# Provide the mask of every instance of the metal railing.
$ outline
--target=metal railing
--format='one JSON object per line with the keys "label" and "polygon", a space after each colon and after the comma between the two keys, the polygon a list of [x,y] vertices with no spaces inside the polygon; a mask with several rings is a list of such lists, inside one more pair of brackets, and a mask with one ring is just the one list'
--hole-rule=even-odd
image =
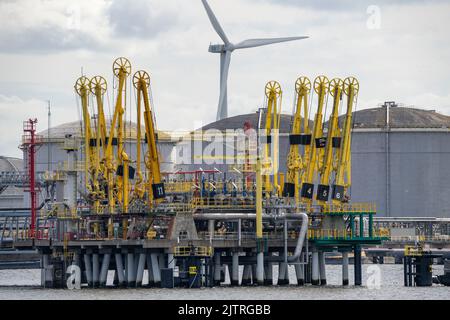
{"label": "metal railing", "polygon": [[255,208],[255,202],[248,198],[232,198],[234,199],[226,198],[222,199],[214,198],[205,198],[197,197],[191,199],[190,204],[192,209],[201,208],[233,208],[237,207],[242,208],[246,208],[250,209]]}
{"label": "metal railing", "polygon": [[323,209],[323,213],[336,213],[340,212],[353,213],[376,213],[376,204],[374,203],[367,203],[364,202],[360,203],[344,203],[337,205],[330,204],[326,204]]}
{"label": "metal railing", "polygon": [[209,257],[213,255],[213,249],[212,247],[202,246],[177,246],[173,248],[173,252],[174,256],[200,256]]}
{"label": "metal railing", "polygon": [[449,242],[450,244],[450,235],[441,235],[429,236],[417,235],[415,236],[390,236],[390,241],[395,242]]}
{"label": "metal railing", "polygon": [[354,233],[350,230],[328,229],[308,229],[308,238],[316,240],[348,240],[366,238],[385,238],[386,236],[384,231],[377,230],[373,230],[371,236],[369,236],[368,232],[362,235],[358,234],[359,233]]}

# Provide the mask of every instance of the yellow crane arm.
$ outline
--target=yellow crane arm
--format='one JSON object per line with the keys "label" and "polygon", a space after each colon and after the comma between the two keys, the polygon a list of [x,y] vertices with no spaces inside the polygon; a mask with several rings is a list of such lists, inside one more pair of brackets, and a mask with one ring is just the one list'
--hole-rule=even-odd
{"label": "yellow crane arm", "polygon": [[88,108],[88,101],[90,89],[90,82],[88,78],[84,76],[79,77],[75,84],[75,90],[81,98],[82,111],[83,115],[84,138],[85,160],[85,184],[89,191],[93,191],[89,182],[89,174],[93,172],[92,167],[95,163],[95,157],[94,150],[91,146],[91,141],[92,137],[91,126],[90,120],[91,120]]}
{"label": "yellow crane arm", "polygon": [[107,84],[106,79],[100,76],[96,76],[91,79],[90,84],[92,94],[96,97],[97,111],[97,124],[98,122],[97,129],[97,141],[102,147],[103,152],[103,156],[105,155],[107,146],[106,140],[107,134],[106,122],[106,118],[104,110],[103,97],[106,92],[107,88]]}
{"label": "yellow crane arm", "polygon": [[133,78],[133,82],[138,92],[138,118],[139,124],[141,115],[140,111],[140,99],[142,98],[144,102],[144,112],[143,110],[145,128],[147,141],[147,153],[144,161],[148,172],[148,189],[149,205],[152,205],[153,201],[160,202],[165,198],[165,191],[161,176],[159,155],[158,152],[156,134],[156,126],[154,121],[153,112],[149,97],[150,77],[146,71],[137,71]]}
{"label": "yellow crane arm", "polygon": [[[311,81],[306,77],[301,76],[297,79],[295,84],[296,96],[296,101],[291,131],[289,138],[290,147],[287,162],[287,180],[284,185],[283,192],[283,197],[294,197],[295,195],[297,205],[299,202],[299,175],[302,168],[302,158],[299,152],[299,145],[305,145],[305,149],[311,140],[311,136],[309,132],[308,105],[308,98],[311,88]],[[302,126],[302,110],[303,112],[303,129]]]}
{"label": "yellow crane arm", "polygon": [[343,80],[336,78],[329,83],[329,92],[333,99],[333,107],[328,124],[328,129],[323,166],[320,171],[320,182],[318,186],[317,197],[318,203],[323,205],[329,200],[330,188],[329,183],[331,174],[333,167],[333,150],[339,147],[340,141],[340,137],[336,135],[338,127],[339,106],[342,99]]}
{"label": "yellow crane arm", "polygon": [[[131,63],[125,58],[121,57],[116,59],[113,64],[113,71],[116,77],[118,77],[118,89],[112,122],[111,121],[109,136],[107,140],[106,152],[104,156],[107,169],[109,211],[113,214],[116,200],[113,191],[115,186],[114,179],[113,147],[116,123],[119,122],[118,135],[117,133],[118,156],[119,164],[122,164],[123,159],[122,146],[122,132],[123,130],[122,117],[124,110],[122,105],[123,101],[123,93],[127,76],[131,73]],[[117,200],[122,201],[124,191],[122,178],[124,169],[122,170],[122,176],[117,176]],[[126,212],[128,205],[124,200],[123,207],[123,211]],[[127,194],[129,190],[124,190]],[[125,179],[129,179],[127,175]]]}
{"label": "yellow crane arm", "polygon": [[320,150],[324,147],[322,120],[323,116],[323,108],[325,103],[325,99],[328,92],[329,81],[327,77],[322,75],[317,77],[314,81],[314,90],[318,96],[318,108],[315,117],[310,149],[309,158],[304,175],[302,183],[301,196],[307,203],[311,203],[313,198],[314,190],[314,181],[317,171],[317,163]]}
{"label": "yellow crane arm", "polygon": [[346,190],[350,184],[345,184],[345,174],[350,178],[349,174],[351,162],[351,139],[352,119],[353,105],[359,90],[359,84],[356,78],[352,77],[349,77],[344,80],[344,85],[343,90],[347,98],[347,106],[345,122],[343,127],[342,138],[340,149],[340,156],[336,172],[335,183],[333,186],[332,199],[334,204],[338,204],[343,201]]}
{"label": "yellow crane arm", "polygon": [[277,174],[275,171],[278,167],[278,162],[277,145],[273,146],[274,154],[270,155],[270,151],[272,142],[276,144],[278,140],[278,136],[274,136],[274,141],[272,141],[272,131],[278,134],[281,109],[281,100],[282,92],[280,84],[275,81],[269,81],[265,87],[265,95],[267,99],[266,118],[265,125],[266,141],[264,150],[263,173],[262,171],[263,178],[265,197],[269,197],[272,190],[272,186],[270,182],[270,175],[274,173],[274,185],[277,193],[280,193],[280,187],[278,183]]}

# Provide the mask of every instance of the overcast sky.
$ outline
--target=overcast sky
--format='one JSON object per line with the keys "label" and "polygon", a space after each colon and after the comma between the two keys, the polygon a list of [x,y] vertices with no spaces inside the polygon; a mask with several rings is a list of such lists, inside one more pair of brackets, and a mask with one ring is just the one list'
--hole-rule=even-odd
{"label": "overcast sky", "polygon": [[[143,68],[150,73],[158,128],[163,130],[192,129],[215,120],[219,85],[219,56],[208,52],[208,44],[220,42],[210,24],[200,0],[77,0],[0,0],[0,155],[21,156],[19,145],[23,119],[38,117],[38,130],[47,129],[47,99],[52,101],[52,125],[81,119],[73,86],[82,69],[87,76],[102,75],[109,81],[109,95],[113,92],[112,62],[116,57],[124,56],[130,59],[133,72]],[[283,91],[283,112],[291,113],[295,79],[302,74],[312,79],[323,73],[330,78],[354,75],[360,82],[358,109],[374,107],[387,100],[438,111],[450,115],[449,77],[450,73],[450,1],[399,1],[237,0],[208,0],[231,42],[237,42],[250,38],[308,35],[310,39],[251,49],[237,50],[232,55],[229,82],[229,116],[253,112],[264,103],[264,84],[269,80],[280,81]],[[133,94],[128,98],[134,100]]]}

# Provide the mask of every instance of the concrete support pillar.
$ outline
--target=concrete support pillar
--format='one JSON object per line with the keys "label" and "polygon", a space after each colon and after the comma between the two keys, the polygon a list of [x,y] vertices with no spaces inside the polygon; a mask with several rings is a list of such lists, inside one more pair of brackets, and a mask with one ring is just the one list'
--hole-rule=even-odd
{"label": "concrete support pillar", "polygon": [[137,272],[136,277],[136,285],[137,287],[141,287],[142,285],[144,270],[145,269],[146,255],[145,253],[140,253],[139,256]]}
{"label": "concrete support pillar", "polygon": [[118,282],[119,286],[124,286],[125,282],[124,275],[124,267],[123,263],[122,254],[120,253],[116,253],[115,256],[116,267],[116,271],[118,279]]}
{"label": "concrete support pillar", "polygon": [[357,286],[362,285],[362,271],[361,252],[361,247],[358,245],[357,244],[354,248],[354,269],[355,285]]}
{"label": "concrete support pillar", "polygon": [[256,281],[258,285],[264,285],[264,253],[262,252],[258,252],[257,256],[256,275]]}
{"label": "concrete support pillar", "polygon": [[314,250],[312,253],[312,272],[311,281],[312,285],[318,285],[320,284],[319,279],[319,256],[318,251]]}
{"label": "concrete support pillar", "polygon": [[327,284],[326,277],[326,268],[325,257],[325,253],[322,251],[320,251],[319,254],[319,262],[320,280],[320,285],[325,285]]}
{"label": "concrete support pillar", "polygon": [[45,288],[49,288],[53,287],[53,270],[51,266],[49,264],[49,255],[47,254],[43,254],[41,260],[41,286]]}
{"label": "concrete support pillar", "polygon": [[162,268],[166,268],[167,266],[166,255],[164,253],[160,253],[158,256],[159,263],[159,267],[160,269]]}
{"label": "concrete support pillar", "polygon": [[279,269],[278,280],[277,285],[287,285],[289,284],[288,265],[286,262],[280,262],[279,265]]}
{"label": "concrete support pillar", "polygon": [[295,267],[296,276],[297,280],[297,285],[299,286],[303,286],[305,282],[304,275],[304,265],[300,264],[301,260],[300,258],[297,262],[298,263],[294,265]]}
{"label": "concrete support pillar", "polygon": [[215,221],[216,220],[208,220],[208,232],[210,236],[210,240],[211,242],[214,237]]}
{"label": "concrete support pillar", "polygon": [[123,254],[122,257],[124,263],[123,268],[124,266],[124,277],[125,283],[124,282],[125,286],[128,280],[128,275],[127,258],[127,254]]}
{"label": "concrete support pillar", "polygon": [[136,282],[138,267],[139,263],[139,259],[140,255],[136,253],[134,255],[134,274],[135,280]]}
{"label": "concrete support pillar", "polygon": [[91,262],[91,258],[90,254],[86,254],[88,253],[84,254],[84,260],[86,273],[86,277],[88,284],[89,287],[92,287],[93,285],[92,266]]}
{"label": "concrete support pillar", "polygon": [[105,253],[103,256],[103,259],[101,267],[100,278],[100,287],[106,287],[107,278],[108,270],[109,270],[110,258],[111,255],[109,253]]}
{"label": "concrete support pillar", "polygon": [[167,258],[168,256],[168,268],[174,269],[176,265],[176,259],[175,259],[173,254],[172,253],[168,253]]}
{"label": "concrete support pillar", "polygon": [[234,286],[238,286],[239,284],[239,256],[238,252],[233,252],[232,255],[232,264],[231,281],[231,285]]}
{"label": "concrete support pillar", "polygon": [[247,286],[251,284],[252,268],[252,266],[247,264],[245,265],[244,266],[242,278],[241,285],[243,286]]}
{"label": "concrete support pillar", "polygon": [[158,260],[158,254],[154,253],[152,253],[151,256],[151,263],[152,267],[154,284],[159,287],[161,284],[161,275],[160,268]]}
{"label": "concrete support pillar", "polygon": [[[269,286],[273,285],[273,263],[271,262],[267,262],[265,265],[264,270],[265,274],[264,285],[269,285]],[[271,255],[269,252],[269,256]]]}
{"label": "concrete support pillar", "polygon": [[215,252],[214,255],[214,260],[215,264],[214,271],[214,284],[215,286],[219,286],[221,281],[221,253],[219,252]]}
{"label": "concrete support pillar", "polygon": [[342,251],[342,282],[343,286],[345,286],[349,285],[349,263],[348,252],[344,251],[343,253]]}
{"label": "concrete support pillar", "polygon": [[78,252],[74,252],[73,261],[72,260],[72,265],[76,265],[80,267],[81,266],[80,261],[80,254]]}
{"label": "concrete support pillar", "polygon": [[134,264],[135,262],[134,254],[132,253],[128,253],[127,256],[127,268],[126,266],[127,274],[127,286],[130,287],[135,287],[136,283],[136,280],[134,272],[135,268]]}
{"label": "concrete support pillar", "polygon": [[119,284],[118,274],[117,270],[112,270],[114,271],[113,284],[116,288]]}
{"label": "concrete support pillar", "polygon": [[252,266],[251,278],[251,282],[252,284],[256,284],[257,282],[257,266],[258,265],[254,264]]}
{"label": "concrete support pillar", "polygon": [[154,282],[153,272],[152,265],[151,256],[152,255],[148,254],[146,256],[147,263],[148,277],[148,287],[153,287],[155,285]]}
{"label": "concrete support pillar", "polygon": [[93,287],[96,288],[99,286],[99,274],[100,270],[99,263],[99,257],[98,253],[94,253],[92,256],[92,262],[93,266],[92,271],[92,275]]}

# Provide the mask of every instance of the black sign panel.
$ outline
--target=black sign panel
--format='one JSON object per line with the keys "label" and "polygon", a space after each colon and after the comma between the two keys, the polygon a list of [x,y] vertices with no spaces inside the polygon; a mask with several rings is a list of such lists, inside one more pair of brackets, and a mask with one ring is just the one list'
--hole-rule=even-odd
{"label": "black sign panel", "polygon": [[340,148],[341,142],[341,137],[333,137],[332,140],[332,147],[335,148]]}
{"label": "black sign panel", "polygon": [[310,145],[311,143],[311,134],[291,134],[290,133],[289,138],[290,145]]}
{"label": "black sign panel", "polygon": [[314,190],[314,185],[309,183],[303,183],[301,191],[301,197],[311,199],[313,198]]}
{"label": "black sign panel", "polygon": [[317,148],[324,148],[326,146],[326,142],[327,138],[325,137],[320,137],[322,138],[317,138],[315,139],[316,147]]}
{"label": "black sign panel", "polygon": [[317,200],[326,201],[328,201],[330,190],[330,186],[326,185],[322,185],[320,184],[318,185]]}
{"label": "black sign panel", "polygon": [[162,183],[158,183],[156,184],[152,184],[152,190],[154,199],[158,199],[163,198],[167,195],[165,195],[165,191],[164,184]]}
{"label": "black sign panel", "polygon": [[293,183],[285,182],[283,190],[283,197],[294,197],[295,195],[295,184]]}
{"label": "black sign panel", "polygon": [[[129,179],[134,179],[135,173],[135,168],[130,166],[128,168],[128,175]],[[116,172],[116,175],[119,176],[123,177],[123,165],[118,165]]]}
{"label": "black sign panel", "polygon": [[332,198],[336,200],[341,201],[343,200],[344,192],[344,186],[337,185],[333,185],[333,189]]}

